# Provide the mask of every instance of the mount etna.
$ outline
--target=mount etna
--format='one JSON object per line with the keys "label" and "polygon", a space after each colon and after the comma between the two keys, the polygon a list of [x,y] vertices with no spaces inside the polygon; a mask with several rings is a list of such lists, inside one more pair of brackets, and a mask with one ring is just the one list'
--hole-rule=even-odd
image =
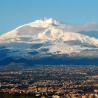
{"label": "mount etna", "polygon": [[26,66],[29,65],[31,66],[36,65],[52,65],[56,64],[63,65],[63,64],[70,65],[68,64],[77,65],[98,65],[98,37],[93,36],[91,32],[93,32],[96,36],[98,32],[95,28],[95,30],[89,29],[89,25],[82,26],[73,26],[65,24],[61,22],[59,22],[51,18],[47,19],[48,18],[43,18],[45,19],[36,20],[33,22],[20,26],[13,30],[3,34],[0,37],[0,66],[5,66],[13,64]]}

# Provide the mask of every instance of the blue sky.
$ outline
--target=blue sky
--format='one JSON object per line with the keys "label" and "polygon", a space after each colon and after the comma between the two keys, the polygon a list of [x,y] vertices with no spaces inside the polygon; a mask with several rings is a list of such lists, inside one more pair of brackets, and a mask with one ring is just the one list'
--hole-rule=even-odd
{"label": "blue sky", "polygon": [[0,33],[3,33],[11,30],[21,25],[32,21],[36,19],[39,19],[45,17],[51,17],[58,20],[65,22],[63,23],[72,24],[82,24],[95,22],[98,23],[98,0],[0,0]]}

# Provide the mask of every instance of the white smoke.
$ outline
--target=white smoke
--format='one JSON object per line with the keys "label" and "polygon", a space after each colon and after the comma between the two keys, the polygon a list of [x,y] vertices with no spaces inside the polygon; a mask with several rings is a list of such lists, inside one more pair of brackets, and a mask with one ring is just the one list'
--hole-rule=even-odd
{"label": "white smoke", "polygon": [[88,23],[90,24],[78,25],[65,25],[64,30],[70,32],[78,32],[88,30],[98,29],[98,24],[96,23]]}

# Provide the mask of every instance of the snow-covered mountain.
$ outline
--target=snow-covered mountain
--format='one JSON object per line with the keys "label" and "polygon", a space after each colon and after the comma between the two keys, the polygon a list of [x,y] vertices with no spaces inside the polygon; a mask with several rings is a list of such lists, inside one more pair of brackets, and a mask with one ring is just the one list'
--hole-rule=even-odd
{"label": "snow-covered mountain", "polygon": [[[34,61],[38,59],[43,62],[44,62],[44,59],[48,61],[50,57],[51,58],[59,58],[59,61],[61,58],[61,61],[67,56],[68,61],[70,57],[73,58],[77,57],[86,58],[97,58],[98,60],[98,39],[85,33],[85,34],[78,30],[84,29],[83,28],[87,29],[90,27],[86,25],[85,27],[76,26],[72,26],[61,23],[51,18],[48,19],[46,18],[43,19],[37,20],[31,23],[25,24],[15,29],[0,36],[0,55],[2,55],[1,60],[1,65],[4,60],[9,60],[10,57],[10,62],[15,62],[13,63],[19,62],[20,59],[24,59],[32,61],[35,65]],[[24,61],[20,63],[24,63]],[[11,59],[14,58],[14,60]],[[91,25],[90,26],[91,28]],[[65,63],[66,65],[66,62]]]}

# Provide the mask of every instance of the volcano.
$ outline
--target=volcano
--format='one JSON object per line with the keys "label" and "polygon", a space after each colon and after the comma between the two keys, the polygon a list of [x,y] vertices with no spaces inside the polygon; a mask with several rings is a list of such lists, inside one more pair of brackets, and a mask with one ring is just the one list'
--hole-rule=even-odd
{"label": "volcano", "polygon": [[45,18],[43,19],[36,20],[32,22],[18,27],[13,30],[3,34],[0,37],[0,66],[4,66],[12,64],[17,64],[26,66],[41,65],[45,65],[43,64],[50,65],[58,64],[60,65],[64,64],[69,65],[69,64],[76,65],[97,65],[98,63],[98,39],[94,36],[90,36],[89,33],[91,34],[91,31],[84,32],[78,30],[79,27],[77,25],[77,28],[63,23],[58,21],[51,18]]}

